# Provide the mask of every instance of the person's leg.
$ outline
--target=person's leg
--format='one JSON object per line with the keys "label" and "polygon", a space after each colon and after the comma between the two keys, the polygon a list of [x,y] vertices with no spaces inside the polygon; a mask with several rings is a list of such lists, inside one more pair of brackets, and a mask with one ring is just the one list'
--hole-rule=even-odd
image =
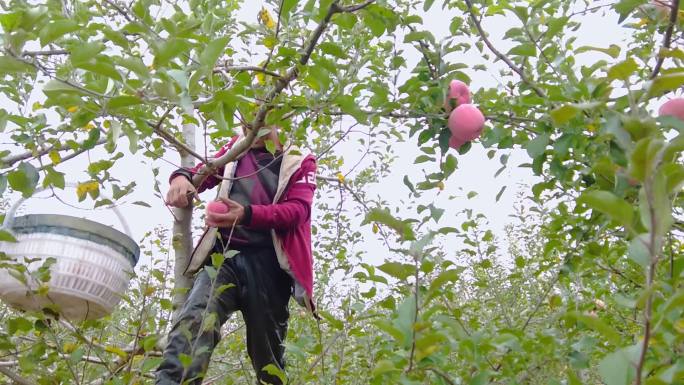
{"label": "person's leg", "polygon": [[[212,351],[219,341],[220,337],[220,327],[237,308],[238,281],[227,260],[219,270],[214,283],[205,269],[199,273],[193,285],[188,298],[182,308],[178,320],[173,326],[168,337],[168,342],[163,354],[163,360],[156,372],[156,385],[199,384],[207,369]],[[182,357],[191,358],[191,362],[184,367]]]}
{"label": "person's leg", "polygon": [[287,333],[287,325],[289,317],[288,304],[292,288],[292,279],[279,267],[274,251],[257,249],[252,253],[236,260],[239,269],[244,270],[245,282],[245,291],[242,298],[242,311],[246,326],[246,342],[249,355],[259,380],[271,385],[280,385],[284,383],[277,377],[268,373],[262,369],[271,364],[283,373],[285,367],[283,343]]}

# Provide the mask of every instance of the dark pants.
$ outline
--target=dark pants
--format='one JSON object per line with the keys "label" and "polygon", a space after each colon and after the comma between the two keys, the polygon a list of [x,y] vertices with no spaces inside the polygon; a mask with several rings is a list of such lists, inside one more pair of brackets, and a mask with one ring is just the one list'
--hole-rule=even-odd
{"label": "dark pants", "polygon": [[205,268],[198,274],[177,321],[169,334],[167,346],[163,354],[163,360],[156,373],[156,385],[200,384],[209,364],[211,353],[220,340],[220,329],[234,311],[241,310],[246,327],[246,342],[248,353],[259,380],[275,385],[282,385],[282,380],[261,370],[271,363],[282,371],[285,367],[283,342],[287,333],[287,322],[289,317],[288,304],[292,289],[292,278],[280,268],[274,250],[270,248],[251,248],[242,250],[232,258],[226,258],[213,281]]}

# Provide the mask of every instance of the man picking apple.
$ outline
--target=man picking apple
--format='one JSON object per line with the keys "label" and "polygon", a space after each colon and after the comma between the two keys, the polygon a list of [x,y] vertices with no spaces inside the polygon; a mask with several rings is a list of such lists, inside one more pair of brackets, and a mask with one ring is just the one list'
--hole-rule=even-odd
{"label": "man picking apple", "polygon": [[[277,130],[274,126],[270,134],[257,140],[245,154],[237,160],[228,164],[215,175],[209,175],[196,190],[191,181],[193,176],[199,172],[201,164],[191,169],[179,169],[172,173],[167,198],[167,204],[177,207],[186,207],[196,193],[220,184],[218,199],[208,204],[206,219],[207,230],[193,252],[185,273],[192,274],[198,271],[192,288],[177,321],[173,326],[156,377],[156,385],[200,384],[209,364],[211,353],[220,340],[220,329],[234,311],[241,311],[245,322],[247,350],[260,383],[283,384],[279,377],[263,369],[271,364],[281,371],[285,367],[283,342],[286,336],[289,315],[288,304],[290,295],[315,314],[312,298],[313,278],[310,213],[315,187],[316,162],[312,155],[301,155],[292,149],[284,150],[278,139]],[[225,253],[233,249],[238,253],[224,260],[214,277],[204,266],[212,264],[209,256],[215,253]],[[243,137],[234,137],[214,157],[221,156]],[[276,146],[275,154],[267,152],[264,141],[271,140]],[[191,357],[191,363],[183,367],[183,357]]]}

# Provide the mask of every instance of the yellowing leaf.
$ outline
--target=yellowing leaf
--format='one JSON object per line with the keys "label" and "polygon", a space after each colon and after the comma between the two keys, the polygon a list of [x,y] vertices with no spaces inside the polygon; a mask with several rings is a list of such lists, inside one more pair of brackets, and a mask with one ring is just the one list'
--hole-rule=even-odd
{"label": "yellowing leaf", "polygon": [[372,230],[373,233],[376,234],[379,232],[379,228],[377,224],[375,223],[373,223]]}
{"label": "yellowing leaf", "polygon": [[58,151],[53,151],[50,151],[48,155],[53,164],[55,164],[55,165],[61,162],[61,156]]}
{"label": "yellowing leaf", "polygon": [[441,181],[437,183],[437,187],[438,187],[440,191],[443,191],[445,187],[445,185],[443,181]]}
{"label": "yellowing leaf", "polygon": [[127,358],[128,354],[121,349],[117,347],[113,346],[106,346],[105,349],[105,351],[116,354],[117,355],[122,358]]}
{"label": "yellowing leaf", "polygon": [[67,110],[70,113],[74,113],[78,110],[78,106],[70,106],[72,107],[68,107]]}
{"label": "yellowing leaf", "polygon": [[88,122],[83,128],[85,131],[89,131],[94,128],[96,127],[92,122]]}
{"label": "yellowing leaf", "polygon": [[273,18],[269,12],[265,7],[262,7],[261,11],[259,12],[258,17],[259,22],[265,26],[270,29],[275,29],[276,25],[276,24]]}
{"label": "yellowing leaf", "polygon": [[340,172],[339,171],[336,175],[337,178],[340,183],[344,183],[345,182],[345,178],[343,174]]}
{"label": "yellowing leaf", "polygon": [[99,191],[99,183],[96,181],[88,181],[90,182],[79,183],[76,190],[79,201],[85,200],[86,194],[90,194],[92,196],[95,192]]}
{"label": "yellowing leaf", "polygon": [[264,73],[258,72],[257,73],[256,71],[255,76],[259,84],[264,85],[265,83],[265,77]]}
{"label": "yellowing leaf", "polygon": [[44,106],[39,102],[35,102],[32,106],[32,110],[35,111],[40,109]]}
{"label": "yellowing leaf", "polygon": [[77,347],[77,345],[73,343],[67,342],[65,344],[64,342],[62,349],[64,353],[69,354],[73,352]]}

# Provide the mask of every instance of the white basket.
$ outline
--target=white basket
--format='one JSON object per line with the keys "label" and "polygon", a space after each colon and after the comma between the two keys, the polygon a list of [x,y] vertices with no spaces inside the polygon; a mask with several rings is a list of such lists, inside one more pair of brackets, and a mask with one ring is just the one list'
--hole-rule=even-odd
{"label": "white basket", "polygon": [[[41,310],[47,308],[74,322],[99,318],[111,313],[119,302],[128,285],[139,256],[139,248],[131,237],[105,225],[84,219],[61,215],[29,215],[13,218],[18,203],[8,212],[4,228],[14,234],[18,243],[0,242],[0,249],[10,259],[1,263],[25,266],[27,270],[23,275],[26,282],[21,282],[9,273],[18,274],[11,268],[0,268],[0,298],[12,306],[24,310]],[[37,279],[36,272],[51,257],[56,261],[50,267],[50,280],[44,283]],[[39,288],[46,285],[48,290],[46,294]],[[127,232],[127,227],[121,215],[117,212]]]}

